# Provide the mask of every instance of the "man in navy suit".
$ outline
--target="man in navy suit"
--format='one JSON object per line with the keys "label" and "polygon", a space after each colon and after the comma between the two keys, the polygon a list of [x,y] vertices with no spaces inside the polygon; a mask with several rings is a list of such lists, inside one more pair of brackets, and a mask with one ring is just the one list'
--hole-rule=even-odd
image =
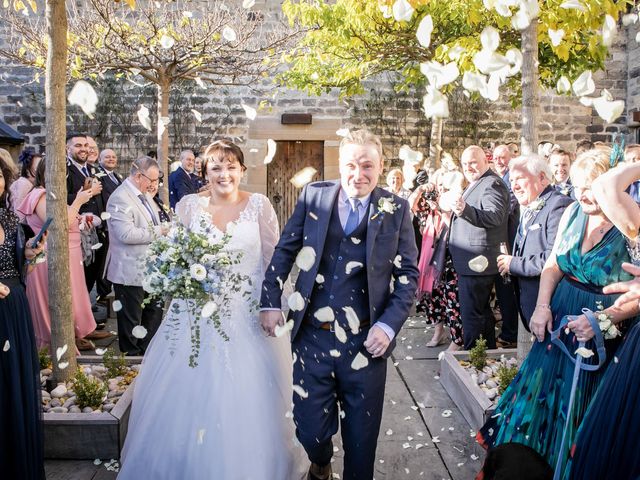
{"label": "man in navy suit", "polygon": [[192,175],[195,165],[195,157],[193,151],[189,150],[185,150],[180,153],[179,159],[182,165],[169,175],[169,186],[170,208],[173,210],[182,197],[189,194],[197,193],[198,191],[192,179]]}
{"label": "man in navy suit", "polygon": [[528,155],[517,159],[512,162],[510,169],[512,190],[523,210],[521,221],[514,244],[513,255],[499,255],[498,260],[498,269],[503,274],[510,274],[514,281],[519,302],[520,313],[527,329],[537,301],[540,277],[544,265],[551,252],[558,230],[558,226],[563,213],[572,200],[554,189],[551,183],[552,173],[545,160],[536,155]]}
{"label": "man in navy suit", "polygon": [[99,158],[98,169],[105,175],[102,177],[103,189],[103,196],[106,204],[111,194],[117,187],[123,183],[123,179],[116,171],[118,161],[116,153],[110,149],[105,149],[100,152]]}
{"label": "man in navy suit", "polygon": [[572,201],[575,200],[573,189],[569,175],[571,164],[571,155],[569,152],[562,150],[555,150],[550,155],[548,161],[550,169],[552,175],[551,179],[554,184],[554,188],[559,192],[564,195],[571,198]]}
{"label": "man in navy suit", "polygon": [[388,357],[395,344],[395,339],[408,315],[414,301],[418,275],[417,256],[409,206],[406,201],[376,186],[383,167],[382,148],[379,138],[364,130],[350,132],[341,142],[339,158],[340,180],[311,183],[303,189],[294,211],[286,225],[265,275],[261,300],[261,323],[267,334],[274,335],[275,327],[284,323],[281,308],[282,282],[286,280],[294,264],[300,267],[295,292],[289,300],[292,347],[294,358],[294,415],[297,437],[305,449],[311,462],[308,479],[331,479],[332,438],[340,425],[345,453],[343,479],[371,480],[374,472],[375,453],[382,414]]}

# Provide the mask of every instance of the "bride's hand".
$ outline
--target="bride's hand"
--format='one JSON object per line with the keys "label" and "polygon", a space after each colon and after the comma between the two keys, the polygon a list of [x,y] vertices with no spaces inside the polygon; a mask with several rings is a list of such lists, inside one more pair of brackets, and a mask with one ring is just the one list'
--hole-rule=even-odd
{"label": "bride's hand", "polygon": [[284,318],[281,310],[264,310],[260,312],[260,321],[262,328],[268,336],[275,337],[275,330],[276,326],[284,326]]}

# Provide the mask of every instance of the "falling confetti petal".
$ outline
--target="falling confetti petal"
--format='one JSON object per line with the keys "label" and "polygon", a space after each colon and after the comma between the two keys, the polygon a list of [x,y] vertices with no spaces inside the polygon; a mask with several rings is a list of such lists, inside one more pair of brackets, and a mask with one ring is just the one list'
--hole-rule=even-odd
{"label": "falling confetti petal", "polygon": [[193,114],[197,122],[201,123],[202,121],[202,114],[198,111],[194,109],[191,109],[191,111]]}
{"label": "falling confetti petal", "polygon": [[257,110],[243,103],[241,105],[243,108],[245,112],[246,117],[250,120],[255,120],[256,116],[257,118]]}
{"label": "falling confetti petal", "polygon": [[151,121],[149,114],[150,113],[147,107],[143,105],[142,104],[137,112],[137,113],[138,118],[143,127],[149,131],[151,131],[152,130]]}
{"label": "falling confetti petal", "polygon": [[561,94],[569,92],[571,89],[571,84],[569,80],[566,76],[560,76],[562,77],[558,80],[556,90],[557,88],[557,92]]}
{"label": "falling confetti petal", "polygon": [[198,86],[204,89],[206,88],[206,86],[201,77],[196,76],[195,78],[194,76],[194,80],[198,85]]}
{"label": "falling confetti petal", "polygon": [[59,369],[63,370],[67,368],[69,366],[69,362],[59,362],[58,365]]}
{"label": "falling confetti petal", "polygon": [[473,454],[470,457],[471,459],[475,461],[479,459],[479,457],[477,455]]}
{"label": "falling confetti petal", "polygon": [[592,73],[589,69],[580,75],[573,83],[573,90],[576,96],[581,97],[589,95],[595,91],[595,84],[592,77]]}
{"label": "falling confetti petal", "polygon": [[551,41],[552,46],[556,47],[559,46],[566,32],[562,29],[555,30],[551,29],[548,29],[548,33]]}
{"label": "falling confetti petal", "polygon": [[106,221],[107,220],[111,218],[111,214],[108,212],[103,212],[100,217],[101,219]]}
{"label": "falling confetti petal", "polygon": [[121,301],[117,300],[114,300],[112,306],[114,312],[117,312],[121,310],[122,309],[122,305]]}
{"label": "falling confetti petal", "polygon": [[320,284],[324,283],[325,280],[323,275],[322,274],[318,274],[315,279],[316,283]]}
{"label": "falling confetti petal", "polygon": [[289,181],[297,188],[301,188],[313,180],[313,177],[316,175],[317,171],[314,167],[308,167],[304,168],[296,173]]}
{"label": "falling confetti petal", "polygon": [[68,348],[68,345],[66,344],[62,347],[58,347],[56,350],[56,358],[58,362],[59,362],[63,355],[67,352]]}
{"label": "falling confetti petal", "polygon": [[267,153],[264,159],[264,164],[270,164],[273,159],[276,153],[277,144],[276,143],[273,139],[268,139],[267,142]]}
{"label": "falling confetti petal", "polygon": [[148,332],[147,333],[147,329],[143,326],[142,325],[138,325],[132,329],[132,334],[135,338],[142,339],[146,337]]}
{"label": "falling confetti petal", "polygon": [[346,343],[347,339],[347,336],[345,331],[342,327],[338,322],[334,322],[334,329],[336,337],[341,343]]}
{"label": "falling confetti petal", "polygon": [[485,256],[479,255],[468,262],[469,268],[475,272],[480,273],[485,271],[489,265],[488,260]]}
{"label": "falling confetti petal", "polygon": [[314,317],[321,322],[333,322],[335,319],[334,313],[332,307],[326,306],[319,309],[314,313]]}
{"label": "falling confetti petal", "polygon": [[593,99],[592,104],[599,116],[607,123],[612,123],[624,113],[625,103],[623,100],[612,101],[610,93],[605,89],[599,98]]}
{"label": "falling confetti petal", "polygon": [[244,0],[242,6],[243,8],[248,9],[252,8],[254,6],[255,2],[255,0]]}
{"label": "falling confetti petal", "polygon": [[92,86],[87,82],[83,80],[78,80],[68,95],[68,100],[70,104],[79,106],[83,111],[86,114],[91,118],[93,118],[93,113],[95,113],[98,101],[98,97]]}
{"label": "falling confetti petal", "polygon": [[237,38],[236,32],[230,27],[226,25],[223,29],[222,34],[223,38],[229,42],[235,42]]}
{"label": "falling confetti petal", "polygon": [[174,38],[168,35],[164,34],[161,38],[160,40],[160,44],[163,49],[170,49],[174,46],[175,42]]}
{"label": "falling confetti petal", "polygon": [[416,32],[416,36],[418,41],[422,47],[427,48],[430,46],[431,40],[431,35],[433,31],[433,21],[431,15],[427,15],[421,20]]}
{"label": "falling confetti petal", "polygon": [[625,14],[622,18],[622,24],[625,26],[629,26],[638,22],[638,14],[632,13],[628,13],[630,14]]}
{"label": "falling confetti petal", "polygon": [[351,237],[350,240],[356,245],[360,244],[361,242],[361,240],[357,238],[353,237]]}
{"label": "falling confetti petal", "polygon": [[336,131],[336,135],[341,137],[345,137],[349,136],[350,132],[348,128],[341,128]]}
{"label": "falling confetti petal", "polygon": [[97,250],[101,248],[103,246],[102,243],[98,243],[91,246],[92,251],[93,250]]}
{"label": "falling confetti petal", "polygon": [[431,85],[438,89],[456,80],[460,74],[459,70],[455,62],[451,62],[445,65],[443,65],[436,61],[428,61],[430,62],[421,63],[420,66],[421,73],[426,76]]}
{"label": "falling confetti petal", "polygon": [[301,398],[305,399],[308,398],[308,392],[303,389],[300,385],[293,385],[293,391],[298,394]]}
{"label": "falling confetti petal", "polygon": [[594,355],[593,351],[584,347],[580,347],[574,352],[578,355],[579,355],[584,358],[589,358]]}
{"label": "falling confetti petal", "polygon": [[317,220],[318,220],[318,216],[313,212],[309,212],[309,215],[312,219]]}
{"label": "falling confetti petal", "polygon": [[425,115],[428,118],[434,119],[439,118],[448,118],[449,116],[448,98],[438,90],[431,86],[429,86],[427,90],[428,93],[423,97],[423,107]]}
{"label": "falling confetti petal", "polygon": [[608,47],[612,44],[616,34],[617,34],[617,23],[615,19],[610,15],[606,15],[602,30],[603,45]]}
{"label": "falling confetti petal", "polygon": [[10,347],[10,343],[9,340],[6,340],[3,347],[3,352],[5,352],[9,351]]}
{"label": "falling confetti petal", "polygon": [[96,354],[99,355],[104,355],[106,353],[107,349],[103,348],[97,348],[95,351]]}
{"label": "falling confetti petal", "polygon": [[304,307],[305,303],[304,299],[300,293],[296,291],[291,295],[289,296],[288,300],[288,304],[291,311],[301,311]]}
{"label": "falling confetti petal", "polygon": [[403,275],[399,277],[398,280],[400,283],[400,284],[407,285],[409,284],[409,281],[406,275]]}
{"label": "falling confetti petal", "polygon": [[351,261],[346,264],[345,271],[345,272],[348,276],[355,269],[362,267],[364,266],[361,262]]}
{"label": "falling confetti petal", "polygon": [[349,307],[341,307],[345,313],[351,331],[354,335],[359,333],[360,321],[358,317],[353,308],[348,306]]}
{"label": "falling confetti petal", "polygon": [[393,15],[396,21],[409,21],[414,13],[414,10],[407,0],[396,0],[392,8]]}
{"label": "falling confetti petal", "polygon": [[305,271],[309,271],[313,266],[316,260],[316,253],[312,246],[304,246],[299,252],[296,257],[295,263],[301,270]]}
{"label": "falling confetti petal", "polygon": [[188,18],[192,18],[193,17],[193,13],[190,11],[183,11],[182,13],[184,17]]}
{"label": "falling confetti petal", "polygon": [[367,366],[369,362],[368,358],[365,356],[360,352],[359,351],[351,364],[351,368],[354,370],[359,370]]}
{"label": "falling confetti petal", "polygon": [[294,321],[292,320],[288,320],[283,326],[277,325],[275,328],[275,336],[279,338],[292,330],[294,325]]}
{"label": "falling confetti petal", "polygon": [[329,351],[330,356],[336,358],[337,358],[341,356],[341,354],[338,350],[334,349],[333,349]]}
{"label": "falling confetti petal", "polygon": [[586,7],[578,0],[567,0],[560,5],[560,8],[567,9],[573,9],[585,12],[587,11]]}

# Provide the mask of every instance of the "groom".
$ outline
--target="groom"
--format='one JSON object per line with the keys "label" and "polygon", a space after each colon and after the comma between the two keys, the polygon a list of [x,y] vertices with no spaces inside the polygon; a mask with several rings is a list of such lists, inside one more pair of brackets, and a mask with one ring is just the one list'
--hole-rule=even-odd
{"label": "groom", "polygon": [[383,170],[382,149],[380,139],[366,130],[353,131],[341,143],[339,153],[340,180],[311,183],[305,187],[277,245],[263,283],[260,318],[263,329],[270,335],[275,335],[275,326],[284,324],[281,309],[282,283],[288,276],[295,262],[300,268],[295,292],[290,299],[289,321],[293,322],[292,333],[294,400],[294,416],[297,436],[312,462],[308,479],[331,479],[332,437],[337,431],[339,418],[345,454],[343,480],[372,480],[376,448],[382,413],[387,364],[386,360],[395,345],[394,339],[407,317],[415,296],[418,275],[417,254],[409,207],[406,201],[375,186]]}

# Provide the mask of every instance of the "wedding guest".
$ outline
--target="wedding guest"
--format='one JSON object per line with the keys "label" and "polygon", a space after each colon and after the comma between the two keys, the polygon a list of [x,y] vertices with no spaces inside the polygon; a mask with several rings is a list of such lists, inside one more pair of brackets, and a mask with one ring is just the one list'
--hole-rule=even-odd
{"label": "wedding guest", "polygon": [[169,186],[170,206],[172,210],[175,209],[175,206],[182,197],[189,194],[198,193],[198,190],[194,184],[191,176],[194,170],[195,162],[195,157],[193,151],[189,150],[183,150],[180,154],[180,167],[169,175]]}
{"label": "wedding guest", "polygon": [[512,275],[517,296],[520,314],[527,328],[533,312],[538,294],[540,276],[545,263],[551,252],[556,236],[560,219],[566,208],[572,202],[569,198],[556,191],[551,184],[552,174],[546,162],[537,155],[526,155],[513,160],[510,165],[510,178],[512,190],[523,210],[522,219],[519,225],[514,244],[512,255],[502,254],[498,257],[498,269],[502,275]]}
{"label": "wedding guest", "polygon": [[105,202],[107,202],[111,194],[123,181],[122,176],[116,171],[118,163],[118,159],[116,153],[111,149],[105,149],[100,152],[98,165],[99,171],[105,174],[102,181],[103,187],[103,198]]}
{"label": "wedding guest", "polygon": [[86,137],[87,143],[87,163],[91,165],[97,166],[97,162],[99,157],[99,149],[96,142],[94,138],[88,136]]}
{"label": "wedding guest", "polygon": [[[112,194],[107,205],[110,246],[106,261],[105,274],[106,278],[113,283],[115,298],[123,306],[117,313],[119,344],[120,350],[127,355],[143,355],[161,322],[162,316],[162,306],[154,302],[141,306],[147,295],[142,286],[144,271],[143,265],[148,247],[156,236],[165,235],[170,227],[161,224],[152,199],[148,192],[151,185],[160,183],[160,170],[156,160],[146,156],[139,158],[132,163],[129,176]],[[133,335],[133,328],[139,325],[143,326],[147,333],[142,339]]]}
{"label": "wedding guest", "polygon": [[518,143],[516,142],[510,142],[506,144],[513,158],[516,158],[520,156],[520,148]]}
{"label": "wedding guest", "polygon": [[15,211],[22,201],[33,187],[35,178],[35,173],[38,165],[43,156],[36,153],[33,148],[28,147],[23,150],[19,156],[20,176],[17,180],[12,183],[11,188],[12,203],[15,212],[22,222],[24,219],[19,212]]}
{"label": "wedding guest", "polygon": [[166,223],[171,221],[171,212],[166,206],[160,197],[159,192],[159,188],[162,184],[164,176],[162,172],[160,172],[160,181],[157,183],[150,183],[149,187],[148,192],[152,199],[155,204],[154,209],[157,213],[160,223]]}
{"label": "wedding guest", "polygon": [[404,176],[402,172],[399,168],[395,168],[390,170],[386,178],[387,184],[388,186],[384,189],[397,195],[406,200],[408,200],[409,196],[411,195],[411,191],[403,187],[404,181]]}
{"label": "wedding guest", "polygon": [[584,139],[579,141],[576,144],[575,157],[586,151],[590,150],[594,148],[594,144],[591,140]]}
{"label": "wedding guest", "polygon": [[[437,176],[436,187],[429,183],[418,188],[426,191],[427,201],[430,211],[422,233],[423,243],[418,265],[420,274],[418,282],[418,300],[417,311],[425,314],[428,324],[435,325],[433,338],[427,343],[427,347],[435,347],[446,342],[450,338],[451,342],[447,350],[459,350],[463,344],[462,326],[458,296],[457,276],[447,245],[451,213],[437,204],[438,199],[445,195],[463,191],[464,177],[460,172],[452,171]],[[445,324],[448,328],[449,334],[444,331]]]}
{"label": "wedding guest", "polygon": [[[54,219],[54,221],[67,221],[69,230],[69,263],[71,284],[70,289],[77,350],[92,350],[96,348],[91,340],[103,339],[113,336],[109,333],[96,331],[96,325],[91,309],[91,304],[85,281],[82,265],[82,254],[80,232],[81,217],[78,212],[81,208],[95,193],[92,189],[76,191],[76,199],[68,208],[68,217],[63,219]],[[34,326],[37,348],[49,347],[51,340],[51,322],[49,310],[48,283],[48,263],[49,259],[45,257],[44,261],[31,265],[26,281],[26,291]],[[38,164],[33,190],[28,193],[18,209],[24,217],[27,224],[34,232],[39,232],[47,218],[46,209],[45,159]]]}
{"label": "wedding guest", "polygon": [[[635,480],[640,477],[640,451],[637,440],[637,432],[640,427],[640,413],[637,407],[640,391],[637,379],[640,374],[640,323],[636,323],[626,335],[622,345],[615,354],[614,360],[607,369],[576,436],[576,442],[572,449],[574,454],[570,464],[570,475],[564,477],[575,480],[589,478],[625,480]],[[633,264],[623,263],[622,269],[635,276],[633,280],[606,286],[603,291],[609,294],[624,293],[615,303],[620,308],[637,308],[640,290],[640,245],[638,236],[640,229],[640,207],[627,191],[629,186],[640,178],[640,162],[627,165],[622,165],[602,175],[593,182],[593,195],[605,214],[627,239]]]}
{"label": "wedding guest", "polygon": [[45,480],[43,434],[41,416],[40,371],[30,311],[24,288],[24,260],[30,261],[44,250],[44,238],[37,246],[33,246],[33,237],[26,242],[17,217],[12,208],[11,188],[13,175],[12,167],[0,156],[0,346],[0,412],[0,463],[3,479]]}
{"label": "wedding guest", "polygon": [[11,155],[6,149],[0,148],[0,158],[8,167],[9,171],[11,174],[12,178],[16,178],[18,175],[18,169]]}
{"label": "wedding guest", "polygon": [[[640,161],[640,145],[636,144],[630,144],[625,148],[624,159],[625,163],[635,163]],[[632,198],[638,203],[640,202],[640,180],[636,180],[630,184],[627,191]]]}
{"label": "wedding guest", "polygon": [[203,162],[202,157],[199,155],[195,157],[194,167],[194,171],[191,175],[192,181],[194,185],[198,192],[206,190],[205,186],[207,183],[206,175],[203,174],[202,167]]}
{"label": "wedding guest", "polygon": [[564,150],[555,150],[549,157],[548,162],[553,176],[552,181],[555,189],[564,195],[575,199],[573,193],[573,188],[569,174],[571,166],[571,157],[570,153]]}
{"label": "wedding guest", "polygon": [[[563,450],[559,451],[567,413],[572,414],[571,425],[579,425],[602,377],[602,369],[580,375],[575,392],[575,400],[572,412],[567,412],[575,365],[550,339],[549,331],[558,329],[561,320],[567,315],[577,315],[583,307],[597,312],[601,306],[603,315],[609,315],[614,323],[633,317],[638,313],[638,305],[618,307],[614,305],[617,295],[604,295],[602,288],[611,283],[628,280],[631,276],[619,266],[629,259],[625,238],[602,210],[591,189],[594,180],[609,170],[609,158],[603,152],[592,150],[579,155],[571,168],[570,175],[578,199],[564,213],[559,225],[557,240],[542,271],[538,296],[530,322],[530,329],[537,339],[511,384],[501,396],[495,412],[478,433],[479,442],[489,447],[509,442],[517,442],[530,446],[543,456],[554,467],[560,457],[558,473],[562,479],[576,429],[569,429]],[[576,342],[587,341],[592,337],[591,327],[584,314],[568,323],[568,333],[563,329],[560,338],[571,353],[576,352]],[[617,340],[605,340],[608,360],[618,344]],[[583,359],[583,363],[590,364],[598,361],[595,356]]]}

